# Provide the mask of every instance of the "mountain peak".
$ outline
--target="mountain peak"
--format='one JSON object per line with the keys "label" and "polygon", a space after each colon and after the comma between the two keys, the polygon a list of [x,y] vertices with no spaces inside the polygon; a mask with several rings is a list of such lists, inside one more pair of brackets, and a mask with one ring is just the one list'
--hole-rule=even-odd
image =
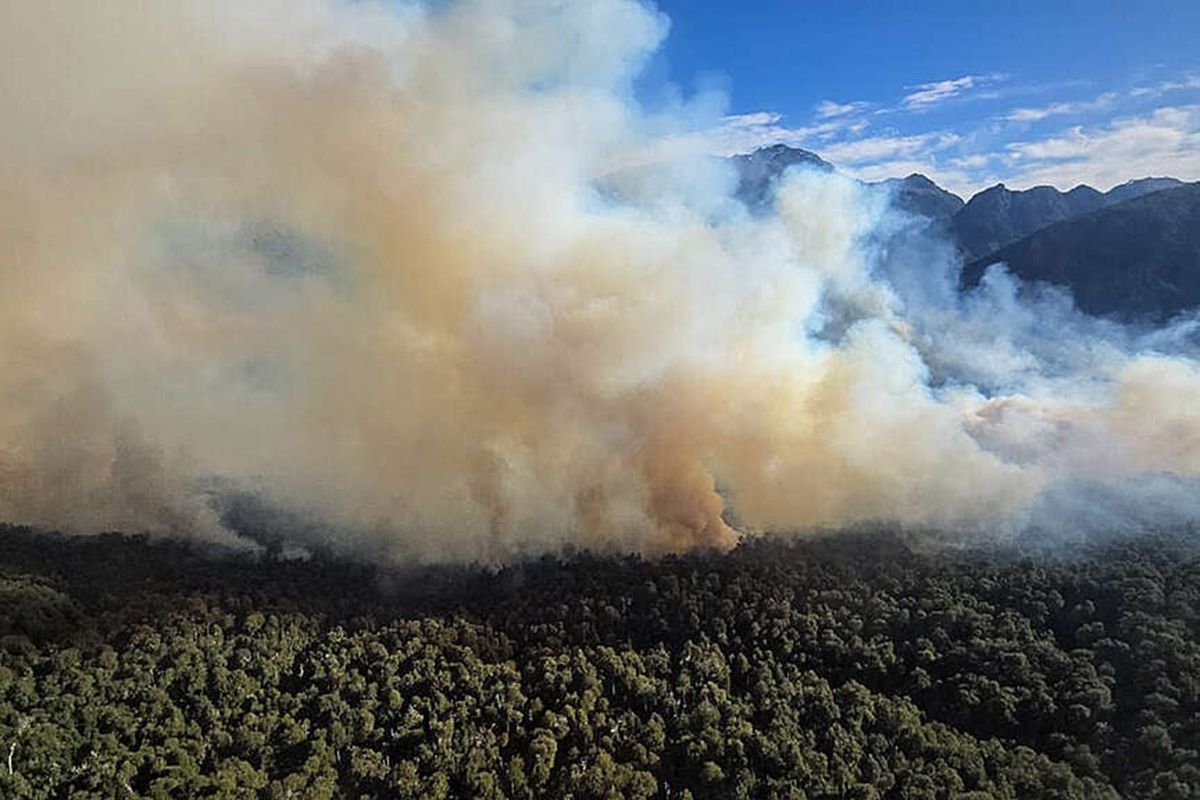
{"label": "mountain peak", "polygon": [[1146,194],[1179,187],[1185,185],[1183,181],[1169,177],[1145,177],[1137,179],[1132,179],[1112,188],[1105,194],[1106,202],[1110,204],[1132,199]]}
{"label": "mountain peak", "polygon": [[825,172],[834,172],[834,166],[810,151],[781,144],[777,144],[760,148],[750,153],[735,155],[731,159],[739,177],[738,197],[751,208],[761,208],[768,204],[778,180],[789,168],[798,167],[815,169]]}
{"label": "mountain peak", "polygon": [[922,173],[913,172],[901,178],[888,178],[878,183],[889,186],[904,185],[912,187],[935,187],[939,188],[936,183]]}
{"label": "mountain peak", "polygon": [[811,151],[804,150],[801,148],[795,148],[782,143],[765,146],[760,148],[753,152],[766,153],[783,153],[794,152],[807,153],[812,155]]}
{"label": "mountain peak", "polygon": [[733,156],[734,163],[768,165],[778,168],[785,168],[794,164],[807,164],[828,171],[833,171],[833,165],[821,158],[813,152],[780,143],[762,147],[747,154],[741,154]]}
{"label": "mountain peak", "polygon": [[1103,193],[1088,184],[1080,184],[1065,193],[1051,185],[1039,185],[1023,190],[1010,190],[1001,182],[974,195],[962,210],[956,214],[952,225],[961,248],[970,258],[981,258],[1018,241],[1049,225],[1148,194],[1185,185],[1173,178],[1144,178],[1129,181]]}
{"label": "mountain peak", "polygon": [[896,208],[911,214],[936,220],[950,218],[963,207],[963,199],[937,185],[934,181],[922,174],[914,172],[903,178],[894,178],[879,182],[890,190],[893,204]]}

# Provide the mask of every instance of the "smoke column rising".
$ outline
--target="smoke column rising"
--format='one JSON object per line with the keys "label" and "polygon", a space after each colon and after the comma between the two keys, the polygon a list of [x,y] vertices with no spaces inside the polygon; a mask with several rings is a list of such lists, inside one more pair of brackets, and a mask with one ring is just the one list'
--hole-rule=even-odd
{"label": "smoke column rising", "polygon": [[1196,518],[1191,482],[1200,470],[1200,379],[1189,332],[1138,332],[1081,317],[1054,292],[1027,302],[999,272],[968,298],[955,294],[952,254],[888,210],[883,199],[841,177],[797,172],[781,185],[774,215],[753,216],[732,199],[733,175],[709,160],[623,168],[654,148],[664,120],[647,118],[630,99],[632,80],[668,30],[662,16],[633,1],[475,0],[431,7],[309,0],[182,0],[137,4],[16,0],[0,7],[0,520],[75,531],[146,530],[232,542],[211,502],[213,486],[231,487],[315,520],[339,546],[397,559],[501,558],[574,546],[653,552],[733,544],[726,502],[748,530],[790,530],[876,519],[956,531],[964,535],[1110,523],[1120,508],[1135,508],[1138,524]]}

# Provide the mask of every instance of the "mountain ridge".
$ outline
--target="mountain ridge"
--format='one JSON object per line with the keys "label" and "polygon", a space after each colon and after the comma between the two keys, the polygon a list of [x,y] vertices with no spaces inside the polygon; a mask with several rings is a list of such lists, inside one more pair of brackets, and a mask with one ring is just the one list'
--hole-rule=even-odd
{"label": "mountain ridge", "polygon": [[[1087,313],[1124,319],[1166,319],[1189,308],[1200,307],[1200,182],[1188,183],[1173,177],[1147,177],[1132,179],[1102,192],[1084,183],[1064,192],[1047,184],[1014,191],[1001,182],[981,190],[965,201],[924,175],[914,172],[905,177],[865,183],[888,192],[892,207],[927,221],[934,234],[952,240],[962,256],[961,289],[975,287],[988,267],[1004,261],[1021,280],[1048,283],[1070,289],[1078,308]],[[792,167],[809,167],[832,173],[836,167],[813,152],[776,144],[732,159],[739,176],[738,197],[753,209],[766,208],[781,175]]]}
{"label": "mountain ridge", "polygon": [[1044,227],[1121,202],[1154,192],[1186,185],[1178,179],[1147,177],[1128,181],[1104,193],[1084,183],[1064,192],[1046,184],[1023,190],[1010,190],[1001,182],[974,194],[955,216],[951,224],[951,231],[968,260],[983,257],[1025,237]]}
{"label": "mountain ridge", "polygon": [[908,213],[936,220],[951,218],[966,205],[961,197],[941,187],[922,173],[914,172],[903,178],[890,178],[869,184],[873,186],[881,186],[891,192],[894,206]]}
{"label": "mountain ridge", "polygon": [[1025,281],[1049,283],[1070,288],[1077,306],[1086,313],[1120,318],[1164,320],[1189,308],[1200,306],[1200,183],[1192,183],[1136,196],[1045,227],[986,256],[965,263],[960,284],[965,287],[976,285],[991,265],[1005,262],[1010,272]]}

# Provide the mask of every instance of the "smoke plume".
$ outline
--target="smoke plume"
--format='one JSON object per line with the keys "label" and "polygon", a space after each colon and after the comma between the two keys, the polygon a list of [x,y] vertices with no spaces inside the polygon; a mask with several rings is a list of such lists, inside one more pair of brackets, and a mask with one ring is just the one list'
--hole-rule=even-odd
{"label": "smoke plume", "polygon": [[793,530],[878,519],[975,535],[1108,524],[1135,508],[1138,524],[1193,518],[1192,481],[1200,471],[1200,379],[1192,327],[1143,331],[1085,318],[1053,290],[1030,297],[999,271],[966,297],[955,291],[955,256],[869,190],[836,175],[797,172],[781,183],[772,214],[752,214],[733,199],[734,178],[723,163],[700,159],[636,166],[672,124],[633,102],[633,79],[668,31],[664,17],[633,0],[471,0],[430,6],[320,0],[174,0],[141,4],[18,0],[0,6],[0,520],[85,532],[119,528],[236,541],[219,511],[221,492],[242,492],[314,523],[303,535],[393,559],[502,558],[572,546],[651,552],[732,545],[736,530]]}

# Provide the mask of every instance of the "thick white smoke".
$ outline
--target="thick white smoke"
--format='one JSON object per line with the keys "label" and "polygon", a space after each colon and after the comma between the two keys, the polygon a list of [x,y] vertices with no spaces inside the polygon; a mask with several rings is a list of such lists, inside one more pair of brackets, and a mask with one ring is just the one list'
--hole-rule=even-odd
{"label": "thick white smoke", "polygon": [[1186,334],[1135,332],[1080,317],[1053,292],[1029,305],[1000,274],[966,299],[954,293],[951,255],[889,213],[883,199],[838,176],[796,173],[781,185],[774,215],[753,216],[731,198],[733,176],[712,161],[622,169],[652,147],[649,123],[630,99],[630,83],[668,29],[662,16],[631,0],[474,0],[430,7],[323,0],[181,0],[136,4],[13,1],[0,8],[0,520],[75,530],[147,530],[231,540],[212,504],[215,489],[252,493],[266,504],[315,521],[342,545],[397,558],[498,558],[574,545],[650,552],[733,543],[726,500],[747,529],[782,530],[878,519],[973,533],[1089,523],[1079,486],[1112,499],[1154,495],[1153,507],[1190,519],[1180,488],[1200,471],[1200,376]]}

